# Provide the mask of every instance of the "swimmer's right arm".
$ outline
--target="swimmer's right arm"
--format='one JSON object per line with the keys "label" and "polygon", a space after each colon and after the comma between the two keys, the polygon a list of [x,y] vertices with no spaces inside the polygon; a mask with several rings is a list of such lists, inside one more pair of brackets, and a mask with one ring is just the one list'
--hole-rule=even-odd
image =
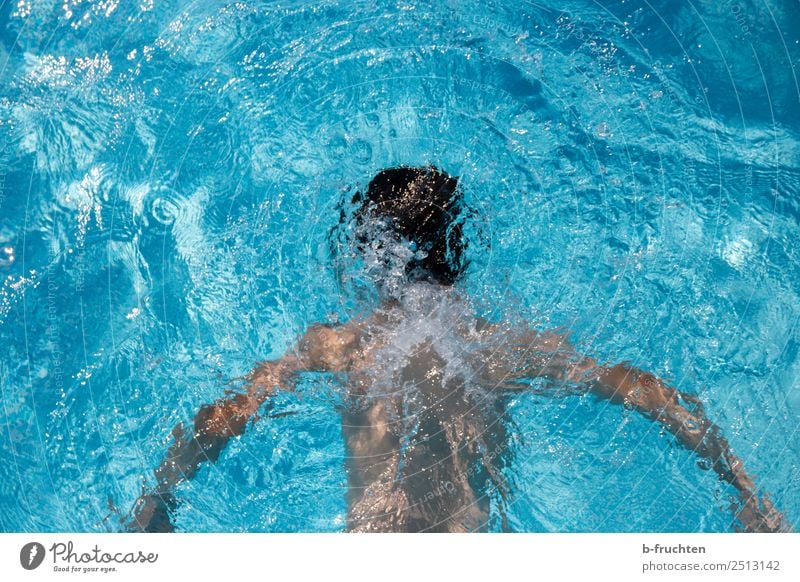
{"label": "swimmer's right arm", "polygon": [[578,372],[583,377],[589,390],[596,395],[615,403],[624,404],[668,429],[685,448],[708,461],[721,480],[728,482],[737,490],[741,505],[735,514],[747,532],[769,532],[790,531],[785,518],[758,489],[752,476],[747,472],[743,460],[733,453],[719,426],[709,419],[699,398],[670,387],[662,380],[650,373],[626,364],[603,366],[591,359],[586,359]]}
{"label": "swimmer's right arm", "polygon": [[174,442],[160,466],[155,470],[156,486],[137,500],[133,510],[134,518],[127,526],[129,531],[152,532],[174,532],[170,516],[177,506],[174,490],[177,485],[194,477],[204,462],[214,463],[231,438],[242,434],[251,418],[255,418],[261,405],[279,390],[293,390],[296,375],[303,371],[337,372],[347,370],[346,351],[354,335],[346,327],[338,328],[316,324],[308,330],[294,351],[277,360],[262,362],[247,377],[247,392],[234,394],[202,407],[193,419],[193,428],[189,435],[180,423],[173,431]]}
{"label": "swimmer's right arm", "polygon": [[759,494],[755,482],[745,469],[743,460],[733,453],[728,442],[717,425],[709,420],[699,399],[695,396],[676,390],[654,375],[627,364],[604,365],[592,358],[578,354],[567,340],[566,334],[554,332],[537,333],[532,331],[526,334],[522,342],[509,341],[501,357],[494,357],[495,370],[491,370],[494,382],[499,388],[524,389],[528,384],[518,382],[520,378],[543,377],[589,392],[613,403],[626,405],[649,419],[659,423],[671,432],[679,443],[699,456],[708,460],[719,477],[730,484],[738,491],[741,503],[737,516],[748,532],[786,531],[788,527],[782,514],[776,510],[768,498]]}

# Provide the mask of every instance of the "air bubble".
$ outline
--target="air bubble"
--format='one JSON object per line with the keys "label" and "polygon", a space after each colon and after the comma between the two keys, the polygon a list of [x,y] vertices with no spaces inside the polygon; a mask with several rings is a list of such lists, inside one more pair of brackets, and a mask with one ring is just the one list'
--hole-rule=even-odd
{"label": "air bubble", "polygon": [[151,214],[155,220],[164,225],[171,225],[175,220],[178,210],[178,208],[174,202],[165,198],[158,198],[153,201],[151,208]]}
{"label": "air bubble", "polygon": [[334,136],[328,143],[326,149],[331,159],[343,159],[347,153],[347,143],[343,136]]}
{"label": "air bubble", "polygon": [[366,164],[370,162],[372,158],[372,148],[370,144],[363,140],[357,140],[352,147],[352,155],[356,162],[362,164]]}
{"label": "air bubble", "polygon": [[10,267],[15,261],[15,251],[14,247],[10,246],[5,246],[0,249],[0,267]]}
{"label": "air bubble", "polygon": [[610,137],[614,134],[612,134],[610,125],[606,122],[601,122],[595,126],[595,133],[597,136],[603,138]]}

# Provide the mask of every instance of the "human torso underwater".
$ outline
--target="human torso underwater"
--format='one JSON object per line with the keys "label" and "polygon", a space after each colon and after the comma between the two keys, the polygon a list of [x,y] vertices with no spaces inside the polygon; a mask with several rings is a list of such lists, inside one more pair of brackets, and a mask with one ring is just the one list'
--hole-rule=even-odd
{"label": "human torso underwater", "polygon": [[476,317],[453,289],[420,283],[409,286],[400,299],[381,306],[362,328],[347,380],[352,403],[343,413],[343,430],[346,447],[349,485],[348,529],[354,531],[482,531],[488,527],[491,496],[505,494],[500,472],[507,453],[503,399],[479,383],[481,362],[476,353],[483,341]]}

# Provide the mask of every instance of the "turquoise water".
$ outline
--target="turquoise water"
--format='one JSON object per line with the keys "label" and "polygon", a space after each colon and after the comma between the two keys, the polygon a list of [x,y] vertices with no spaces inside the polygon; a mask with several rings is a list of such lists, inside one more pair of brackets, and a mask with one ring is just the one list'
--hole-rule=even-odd
{"label": "turquoise water", "polygon": [[[795,2],[438,2],[140,2],[24,0],[0,3],[0,449],[0,531],[116,531],[171,442],[171,428],[223,393],[226,381],[247,372],[257,360],[282,355],[299,332],[316,321],[346,320],[360,306],[339,291],[326,236],[338,220],[337,204],[385,166],[433,164],[458,177],[475,216],[469,229],[471,265],[462,285],[491,319],[516,317],[571,330],[578,347],[606,362],[629,361],[702,398],[709,413],[791,524],[800,521],[800,389],[800,259],[795,241],[800,240],[800,8]],[[510,400],[508,527],[518,531],[732,531],[731,490],[650,421],[587,396],[555,398],[524,394]],[[346,515],[340,391],[325,377],[308,377],[295,393],[278,397],[272,413],[226,449],[220,461],[180,487],[176,526],[183,531],[339,531]]]}

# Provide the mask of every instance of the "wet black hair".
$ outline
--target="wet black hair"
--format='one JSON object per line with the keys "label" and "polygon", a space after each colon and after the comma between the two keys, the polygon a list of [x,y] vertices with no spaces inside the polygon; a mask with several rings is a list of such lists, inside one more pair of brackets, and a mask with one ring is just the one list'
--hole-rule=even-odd
{"label": "wet black hair", "polygon": [[[465,245],[460,217],[463,207],[463,195],[458,183],[458,179],[432,166],[420,167],[401,166],[382,170],[369,183],[365,192],[356,192],[351,201],[355,209],[351,217],[356,222],[357,244],[360,248],[369,243],[366,229],[358,228],[374,220],[383,220],[396,239],[404,238],[418,250],[421,258],[413,258],[406,264],[406,275],[410,281],[425,280],[444,285],[453,285],[463,273],[467,265],[464,257]],[[346,213],[342,212],[342,220],[347,220]]]}

